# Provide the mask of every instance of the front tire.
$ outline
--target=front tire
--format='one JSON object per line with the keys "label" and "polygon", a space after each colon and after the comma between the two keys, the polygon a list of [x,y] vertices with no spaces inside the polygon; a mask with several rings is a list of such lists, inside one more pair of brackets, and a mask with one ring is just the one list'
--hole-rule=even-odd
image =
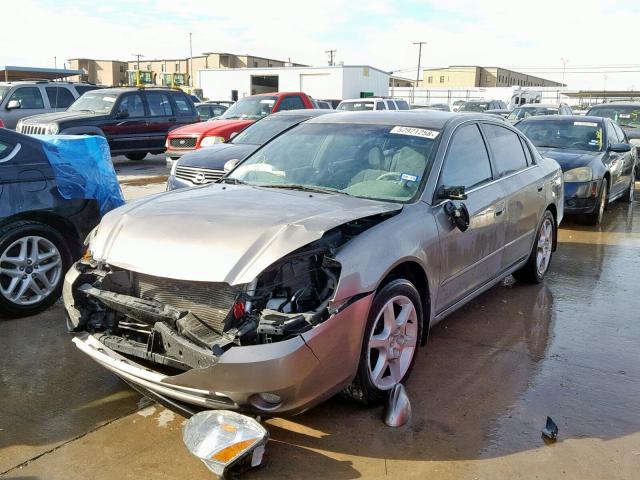
{"label": "front tire", "polygon": [[125,154],[126,158],[132,161],[138,161],[142,160],[147,156],[147,152],[132,152],[130,153]]}
{"label": "front tire", "polygon": [[553,255],[553,247],[555,243],[556,227],[555,219],[550,211],[546,210],[539,228],[537,234],[532,250],[526,264],[520,269],[512,274],[517,280],[526,283],[541,283],[550,265],[551,259]]}
{"label": "front tire", "polygon": [[32,315],[46,309],[58,299],[61,293],[64,275],[71,265],[71,256],[65,240],[58,232],[49,226],[38,222],[22,221],[10,224],[0,229],[0,313],[15,317]]}
{"label": "front tire", "polygon": [[597,225],[601,224],[604,216],[604,213],[608,199],[608,195],[609,189],[608,182],[607,178],[603,178],[601,187],[599,195],[597,199],[596,204],[594,211],[586,216],[586,220],[589,225]]}
{"label": "front tire", "polygon": [[385,285],[376,293],[369,312],[357,374],[351,385],[345,388],[344,394],[352,399],[367,405],[375,405],[384,401],[389,390],[397,383],[401,383],[407,379],[413,367],[423,328],[423,312],[419,293],[413,284],[405,279],[395,279]]}

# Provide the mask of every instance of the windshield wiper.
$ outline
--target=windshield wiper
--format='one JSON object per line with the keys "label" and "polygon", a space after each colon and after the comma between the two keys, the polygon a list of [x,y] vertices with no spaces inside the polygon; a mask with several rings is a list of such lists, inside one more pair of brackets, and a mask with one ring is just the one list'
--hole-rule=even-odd
{"label": "windshield wiper", "polygon": [[569,147],[565,147],[556,145],[538,145],[535,147],[540,148],[550,148],[565,149]]}
{"label": "windshield wiper", "polygon": [[294,190],[317,193],[334,194],[338,194],[349,195],[349,194],[341,190],[328,187],[324,187],[312,186],[296,184],[263,184],[255,186],[269,188],[276,188]]}
{"label": "windshield wiper", "polygon": [[216,183],[228,183],[238,185],[245,185],[248,183],[246,182],[233,177],[224,177],[217,181],[219,182]]}

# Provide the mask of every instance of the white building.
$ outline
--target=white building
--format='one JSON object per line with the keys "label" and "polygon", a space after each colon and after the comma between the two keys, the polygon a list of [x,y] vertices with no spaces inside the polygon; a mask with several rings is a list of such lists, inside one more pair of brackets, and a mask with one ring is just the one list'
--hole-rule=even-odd
{"label": "white building", "polygon": [[389,92],[389,73],[366,65],[339,65],[330,67],[281,67],[259,68],[209,69],[198,70],[199,82],[205,98],[216,100],[236,100],[253,94],[274,92],[301,91],[316,99],[338,100],[368,96],[387,96]]}

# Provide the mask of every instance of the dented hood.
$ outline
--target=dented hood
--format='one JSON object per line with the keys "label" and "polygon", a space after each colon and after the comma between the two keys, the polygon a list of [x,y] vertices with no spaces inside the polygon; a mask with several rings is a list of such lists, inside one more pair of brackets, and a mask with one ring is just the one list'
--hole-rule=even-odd
{"label": "dented hood", "polygon": [[363,199],[336,194],[319,194],[300,191],[238,185],[215,184],[199,188],[179,190],[136,201],[115,210],[105,216],[92,239],[90,248],[94,258],[125,269],[156,276],[184,280],[216,282],[239,284],[250,282],[270,264],[287,254],[322,237],[327,230],[353,220],[381,213],[391,212],[403,208],[400,204]]}

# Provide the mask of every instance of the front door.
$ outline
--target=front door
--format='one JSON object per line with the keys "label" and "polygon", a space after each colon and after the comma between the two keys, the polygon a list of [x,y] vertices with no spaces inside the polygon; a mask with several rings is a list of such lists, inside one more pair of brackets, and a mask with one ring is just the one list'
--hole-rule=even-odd
{"label": "front door", "polygon": [[129,93],[123,95],[114,109],[111,120],[102,127],[110,146],[112,152],[122,153],[147,150],[149,147],[148,133],[149,127],[147,120],[143,99],[141,93]]}
{"label": "front door", "polygon": [[493,181],[493,173],[484,139],[477,124],[471,123],[460,126],[455,131],[445,157],[438,184],[438,190],[443,187],[464,186],[467,193],[467,199],[463,201],[470,213],[470,224],[468,229],[463,232],[453,226],[445,210],[445,204],[450,200],[436,200],[433,207],[439,231],[439,238],[441,253],[441,282],[438,297],[436,301],[436,314],[440,314],[494,278],[502,268],[502,248],[505,240],[506,212],[505,196],[500,183]]}

